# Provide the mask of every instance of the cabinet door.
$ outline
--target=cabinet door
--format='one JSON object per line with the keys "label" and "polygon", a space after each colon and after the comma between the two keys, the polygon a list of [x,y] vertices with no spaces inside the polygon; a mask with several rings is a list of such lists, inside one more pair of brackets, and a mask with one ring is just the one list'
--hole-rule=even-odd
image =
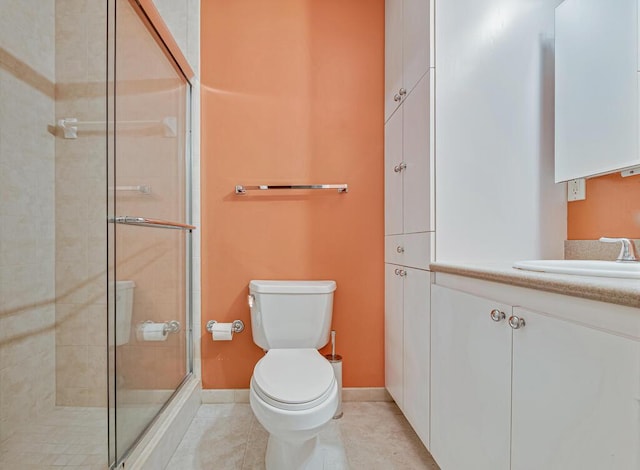
{"label": "cabinet door", "polygon": [[403,279],[400,275],[396,274],[396,270],[403,269],[398,266],[389,264],[385,264],[385,376],[385,386],[400,408],[403,409]]}
{"label": "cabinet door", "polygon": [[490,312],[494,309],[503,311],[508,318],[511,306],[434,285],[432,289],[431,384],[431,452],[443,470],[509,470],[510,445],[511,355],[511,330],[503,320],[499,322],[491,321]]}
{"label": "cabinet door", "polygon": [[555,24],[555,170],[556,182],[606,173],[640,164],[638,149],[638,17],[638,0],[618,0],[614,2],[598,0],[565,1],[556,9]]}
{"label": "cabinet door", "polygon": [[407,273],[404,279],[404,396],[404,414],[424,444],[428,447],[429,443],[430,367],[430,272],[405,267]]}
{"label": "cabinet door", "polygon": [[403,172],[403,227],[405,233],[425,232],[431,230],[430,223],[430,196],[431,192],[430,181],[430,73],[427,73],[420,81],[413,91],[408,95],[402,106],[404,125],[403,126],[403,160],[406,164],[406,168]]}
{"label": "cabinet door", "polygon": [[403,36],[403,77],[402,82],[404,88],[409,92],[414,89],[419,80],[428,70],[430,63],[430,0],[404,0],[403,9],[403,28],[402,32]]}
{"label": "cabinet door", "polygon": [[385,176],[385,235],[401,234],[403,230],[403,209],[402,205],[403,195],[403,176],[404,170],[399,171],[395,171],[396,167],[401,164],[403,160],[402,139],[402,130],[403,124],[402,109],[399,109],[385,125],[385,142],[384,146]]}
{"label": "cabinet door", "polygon": [[399,91],[402,86],[402,65],[403,55],[402,51],[403,31],[403,0],[385,0],[385,123],[400,103],[393,98]]}
{"label": "cabinet door", "polygon": [[525,319],[526,325],[513,333],[512,470],[571,470],[640,469],[638,458],[640,437],[639,430],[639,379],[640,367],[638,342],[601,331],[516,308],[514,314]]}

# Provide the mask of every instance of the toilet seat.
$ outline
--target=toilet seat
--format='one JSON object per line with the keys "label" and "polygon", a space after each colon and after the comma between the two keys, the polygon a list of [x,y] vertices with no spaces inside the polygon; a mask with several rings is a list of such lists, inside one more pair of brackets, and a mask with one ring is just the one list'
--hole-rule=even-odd
{"label": "toilet seat", "polygon": [[255,366],[251,383],[257,395],[265,402],[278,409],[294,411],[311,409],[325,401],[331,394],[336,385],[333,369],[328,361],[315,349],[271,349]]}

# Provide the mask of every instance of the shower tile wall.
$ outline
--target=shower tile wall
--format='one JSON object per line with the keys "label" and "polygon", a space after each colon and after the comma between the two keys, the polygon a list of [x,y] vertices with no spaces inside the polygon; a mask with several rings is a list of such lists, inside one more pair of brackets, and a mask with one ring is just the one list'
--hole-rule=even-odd
{"label": "shower tile wall", "polygon": [[200,0],[154,0],[154,4],[160,13],[171,32],[178,45],[196,74],[199,75],[200,25]]}
{"label": "shower tile wall", "polygon": [[54,137],[52,133],[54,118],[54,81],[55,77],[54,46],[54,0],[41,0],[35,9],[33,3],[16,0],[3,0],[0,4],[0,441],[4,441],[25,424],[36,418],[40,412],[49,410],[54,405],[55,369],[53,350],[55,345],[54,326],[55,320],[54,249]]}
{"label": "shower tile wall", "polygon": [[[56,404],[72,406],[106,406],[107,402],[106,270],[106,154],[104,124],[80,128],[77,139],[67,139],[58,131],[55,149],[55,169],[56,309],[55,349],[56,353]],[[105,121],[106,31],[106,2],[98,0],[56,0],[55,40],[56,44],[56,118],[76,118],[81,121]]]}

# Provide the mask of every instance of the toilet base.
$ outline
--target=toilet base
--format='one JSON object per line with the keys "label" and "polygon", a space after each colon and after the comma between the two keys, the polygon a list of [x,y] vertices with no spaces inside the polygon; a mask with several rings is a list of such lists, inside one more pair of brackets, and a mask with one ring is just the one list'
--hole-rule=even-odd
{"label": "toilet base", "polygon": [[323,456],[318,435],[305,441],[289,441],[277,438],[270,434],[268,442],[265,460],[266,470],[323,470]]}

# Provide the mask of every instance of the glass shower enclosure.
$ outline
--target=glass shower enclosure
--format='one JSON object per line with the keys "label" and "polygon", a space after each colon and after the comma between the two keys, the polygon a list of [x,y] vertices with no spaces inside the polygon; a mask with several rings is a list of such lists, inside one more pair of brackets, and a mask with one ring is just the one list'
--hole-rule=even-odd
{"label": "glass shower enclosure", "polygon": [[191,229],[188,193],[189,169],[188,151],[190,86],[141,8],[133,8],[128,0],[117,0],[115,15],[114,79],[113,101],[115,120],[111,176],[115,177],[109,183],[109,218],[113,234],[111,287],[115,285],[114,319],[115,334],[109,348],[113,351],[113,402],[115,406],[115,460],[134,443],[190,372],[186,330],[190,330],[188,284],[190,236]]}
{"label": "glass shower enclosure", "polygon": [[45,2],[0,1],[0,468],[82,467],[100,469],[114,468],[130,451],[192,371],[190,301],[191,284],[190,145],[190,85],[137,0],[52,0]]}

